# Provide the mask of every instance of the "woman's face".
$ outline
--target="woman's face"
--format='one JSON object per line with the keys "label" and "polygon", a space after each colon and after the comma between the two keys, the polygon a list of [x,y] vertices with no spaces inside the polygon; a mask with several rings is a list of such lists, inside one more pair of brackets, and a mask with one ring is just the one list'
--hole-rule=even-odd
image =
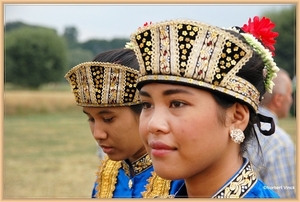
{"label": "woman's face", "polygon": [[140,91],[140,95],[143,105],[143,109],[140,118],[140,133],[147,150],[152,159],[155,171],[162,177],[168,179],[186,179],[194,176],[216,165],[221,158],[226,155],[228,144],[232,144],[229,134],[230,129],[224,122],[220,121],[221,109],[217,104],[211,94],[207,91],[185,86],[155,83],[151,84],[146,84]]}
{"label": "woman's face", "polygon": [[139,122],[139,116],[132,111],[129,107],[83,107],[83,111],[88,117],[89,125],[93,135],[95,139],[99,145],[108,156],[111,159],[116,161],[121,160],[128,159],[131,161],[137,160],[140,157],[145,153],[145,149],[139,134],[139,130],[138,126]]}

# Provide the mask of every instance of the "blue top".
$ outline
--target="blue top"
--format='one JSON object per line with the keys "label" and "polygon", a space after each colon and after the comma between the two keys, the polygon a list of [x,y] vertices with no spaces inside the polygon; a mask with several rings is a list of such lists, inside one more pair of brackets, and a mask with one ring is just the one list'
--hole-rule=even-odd
{"label": "blue top", "polygon": [[[100,167],[100,169],[97,173],[97,178],[93,190],[92,194],[92,198],[144,198],[167,197],[173,195],[178,191],[179,187],[183,186],[184,181],[180,180],[172,181],[163,179],[156,175],[153,169],[152,162],[148,154],[146,154],[138,160],[130,164],[128,161],[112,161],[107,158]],[[135,175],[130,174],[130,167],[133,173]]]}
{"label": "blue top", "polygon": [[[272,190],[267,187],[261,180],[257,179],[252,167],[248,160],[249,159],[244,158],[244,162],[242,166],[236,174],[217,191],[211,198],[280,198],[279,195]],[[175,195],[175,198],[188,198],[186,188],[184,184]]]}

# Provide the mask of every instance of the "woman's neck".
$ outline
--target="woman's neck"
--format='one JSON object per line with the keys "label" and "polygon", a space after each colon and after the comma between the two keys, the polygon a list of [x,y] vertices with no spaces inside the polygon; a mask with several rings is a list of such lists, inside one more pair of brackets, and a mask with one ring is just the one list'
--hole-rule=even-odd
{"label": "woman's neck", "polygon": [[139,159],[148,152],[146,151],[145,147],[143,147],[139,149],[135,154],[128,158],[128,160],[130,163],[134,162]]}
{"label": "woman's neck", "polygon": [[228,157],[215,163],[211,165],[207,168],[194,176],[190,178],[185,180],[188,196],[190,198],[196,197],[199,198],[209,198],[213,196],[235,173],[240,169],[243,164],[243,158],[240,156],[236,156],[236,158],[232,158]]}

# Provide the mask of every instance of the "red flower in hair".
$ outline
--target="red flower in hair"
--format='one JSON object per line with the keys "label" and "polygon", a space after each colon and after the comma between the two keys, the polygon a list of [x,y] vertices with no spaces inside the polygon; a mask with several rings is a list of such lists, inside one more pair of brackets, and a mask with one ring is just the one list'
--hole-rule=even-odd
{"label": "red flower in hair", "polygon": [[[149,23],[147,22],[146,21],[143,25],[143,27],[145,27],[152,24],[151,20]],[[141,27],[137,28],[140,29],[141,29]]]}
{"label": "red flower in hair", "polygon": [[262,42],[263,45],[270,50],[273,56],[275,55],[274,51],[275,51],[274,45],[276,41],[277,40],[273,39],[279,35],[278,32],[272,32],[271,30],[275,27],[275,23],[271,22],[271,20],[265,17],[262,17],[260,20],[258,16],[255,16],[253,19],[253,23],[250,17],[248,21],[248,25],[246,24],[241,28],[244,32],[252,34],[255,37]]}
{"label": "red flower in hair", "polygon": [[148,25],[148,22],[146,22],[144,23],[144,27],[145,27],[152,24],[151,20]]}

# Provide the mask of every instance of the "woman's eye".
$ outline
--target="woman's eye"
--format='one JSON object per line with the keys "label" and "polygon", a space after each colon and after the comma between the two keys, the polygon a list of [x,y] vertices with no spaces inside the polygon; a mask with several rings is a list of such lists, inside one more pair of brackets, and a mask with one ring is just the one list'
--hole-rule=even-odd
{"label": "woman's eye", "polygon": [[185,103],[178,101],[173,101],[170,103],[170,107],[175,108],[183,107],[185,104]]}
{"label": "woman's eye", "polygon": [[109,118],[103,118],[103,120],[105,123],[109,123],[112,122],[113,118],[113,117]]}
{"label": "woman's eye", "polygon": [[147,109],[152,107],[152,105],[151,104],[147,102],[144,102],[142,103],[143,109]]}
{"label": "woman's eye", "polygon": [[94,118],[90,117],[88,117],[88,122],[94,122],[95,121]]}

